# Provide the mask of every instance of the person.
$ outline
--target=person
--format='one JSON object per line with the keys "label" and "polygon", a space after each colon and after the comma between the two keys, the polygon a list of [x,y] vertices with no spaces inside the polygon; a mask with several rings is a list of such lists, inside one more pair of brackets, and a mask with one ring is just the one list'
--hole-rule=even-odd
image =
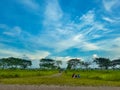
{"label": "person", "polygon": [[79,75],[78,73],[77,78],[80,78],[80,74]]}
{"label": "person", "polygon": [[77,74],[73,73],[72,76],[72,78],[80,78],[80,74]]}
{"label": "person", "polygon": [[74,72],[72,75],[72,78],[76,78],[74,77],[76,76]]}

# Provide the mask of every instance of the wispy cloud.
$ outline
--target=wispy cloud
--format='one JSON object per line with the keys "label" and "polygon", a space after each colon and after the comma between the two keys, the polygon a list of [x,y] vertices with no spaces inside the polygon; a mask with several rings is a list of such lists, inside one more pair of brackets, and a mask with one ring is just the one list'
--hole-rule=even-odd
{"label": "wispy cloud", "polygon": [[36,0],[19,0],[21,1],[17,1],[20,3],[24,5],[24,6],[30,8],[28,9],[37,10],[39,9],[39,4],[34,1]]}
{"label": "wispy cloud", "polygon": [[114,5],[119,4],[119,0],[103,0],[103,3],[104,7],[107,11],[111,12],[114,7],[117,7]]}
{"label": "wispy cloud", "polygon": [[[111,58],[116,57],[118,57],[119,59],[120,55],[119,57],[120,49],[120,42],[119,44],[120,40],[120,37],[116,37],[116,38],[109,39],[105,39],[96,43],[96,45],[101,49],[99,51],[107,52],[109,57]],[[108,44],[108,42],[109,42],[109,43]]]}
{"label": "wispy cloud", "polygon": [[20,57],[20,58],[24,57],[24,55],[31,59],[32,60],[38,60],[42,58],[47,57],[49,54],[50,56],[50,53],[46,51],[40,50],[35,50],[31,52],[31,51],[23,49],[21,49],[14,47],[1,44],[0,45],[0,58],[7,57]]}
{"label": "wispy cloud", "polygon": [[104,20],[111,23],[117,22],[115,20],[108,17],[103,17],[103,21]]}
{"label": "wispy cloud", "polygon": [[[116,17],[116,12],[118,9],[118,0],[112,0],[110,1],[106,0],[102,0],[102,4],[104,7],[104,11],[102,12],[108,12],[103,15],[100,12],[101,16],[100,14],[101,17],[97,17],[99,16],[96,10],[97,9],[93,9],[88,11],[82,15],[74,17],[71,18],[71,17],[73,13],[72,12],[69,16],[67,12],[64,12],[60,5],[58,0],[47,0],[43,2],[45,4],[42,14],[42,20],[40,20],[40,24],[42,22],[40,33],[36,34],[38,35],[30,34],[33,32],[27,30],[23,30],[23,28],[19,26],[13,25],[12,24],[13,27],[10,26],[6,24],[0,24],[0,34],[1,32],[0,40],[1,44],[2,42],[9,43],[10,47],[6,46],[8,48],[13,48],[12,44],[10,43],[14,43],[17,45],[21,45],[26,51],[23,52],[28,53],[28,56],[32,58],[41,58],[40,54],[45,57],[45,56],[55,54],[53,53],[58,53],[63,52],[69,49],[76,48],[84,52],[91,51],[99,50],[104,51],[108,51],[115,52],[118,56],[119,50],[119,46],[117,42],[119,42],[119,33],[114,33],[119,29],[119,25],[120,21],[119,23],[120,18],[118,17],[119,11]],[[18,2],[28,10],[37,12],[38,13],[41,8],[40,9],[40,2],[36,0],[19,0],[21,1],[16,1]],[[6,50],[8,49],[2,49],[4,45],[3,45],[0,52],[5,53],[11,55],[15,54],[15,56],[19,55],[22,51],[17,51],[20,48],[16,47],[14,48],[17,49],[17,50],[11,54],[9,53],[12,52],[12,49],[8,50],[8,53]],[[106,41],[112,43],[107,45]],[[36,17],[41,18],[41,14],[39,17],[39,15]],[[30,51],[34,52],[35,53],[30,53]],[[21,22],[24,23],[24,22],[25,21]],[[117,30],[116,28],[117,25]],[[8,37],[10,38],[5,38]]]}
{"label": "wispy cloud", "polygon": [[12,37],[17,36],[19,36],[20,35],[22,31],[20,27],[16,26],[12,28],[7,27],[3,29],[6,30],[2,33],[9,36],[14,36]]}
{"label": "wispy cloud", "polygon": [[[36,36],[32,35],[28,32],[24,31],[21,27],[17,26],[12,27],[12,28],[5,24],[0,24],[0,30],[2,30],[2,32],[0,40],[1,44],[0,42],[0,57],[10,57],[8,56],[20,57],[24,55],[24,54],[30,58],[31,59],[38,59],[43,58],[49,55],[51,54],[48,51],[40,50],[39,43],[38,43],[34,40],[39,38],[37,37],[36,39]],[[15,44],[14,43],[19,46],[19,44],[20,44],[25,47],[23,49],[19,49],[21,48],[15,46],[15,47],[11,44]],[[9,38],[6,38],[6,36],[9,36]],[[9,43],[10,44],[5,44],[5,43]],[[4,44],[1,43],[4,42]],[[17,42],[16,40],[17,38]],[[33,44],[34,42],[34,46]]]}
{"label": "wispy cloud", "polygon": [[46,19],[49,24],[48,20],[49,21],[53,21],[51,23],[54,21],[59,21],[62,17],[62,15],[63,13],[57,0],[50,0],[52,1],[47,0],[46,6],[45,9],[46,7],[45,12],[45,21]]}
{"label": "wispy cloud", "polygon": [[[94,11],[87,11],[89,12],[83,15],[83,16],[79,18],[79,23],[74,22],[76,21],[72,22],[66,22],[66,24],[65,24],[60,27],[54,27],[54,29],[53,33],[48,33],[51,34],[56,34],[57,32],[57,35],[56,37],[52,37],[50,38],[55,38],[57,37],[58,41],[59,42],[54,41],[56,42],[53,41],[54,43],[53,47],[56,48],[57,51],[62,51],[73,47],[82,48],[84,50],[94,50],[99,48],[93,43],[92,44],[90,40],[96,38],[96,34],[99,37],[107,30],[102,23],[98,22],[95,20],[95,16]],[[64,19],[63,17],[62,19]],[[63,37],[65,38],[62,38]]]}

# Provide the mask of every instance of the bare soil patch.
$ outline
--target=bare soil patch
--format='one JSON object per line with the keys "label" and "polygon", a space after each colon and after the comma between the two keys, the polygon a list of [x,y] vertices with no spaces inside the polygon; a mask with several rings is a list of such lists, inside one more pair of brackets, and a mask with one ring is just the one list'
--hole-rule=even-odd
{"label": "bare soil patch", "polygon": [[36,85],[0,85],[0,90],[120,90],[120,87],[102,87],[104,86],[98,87],[85,87],[83,86],[79,87],[81,86],[77,87],[65,86],[59,86],[49,85],[51,86],[43,85],[38,86]]}

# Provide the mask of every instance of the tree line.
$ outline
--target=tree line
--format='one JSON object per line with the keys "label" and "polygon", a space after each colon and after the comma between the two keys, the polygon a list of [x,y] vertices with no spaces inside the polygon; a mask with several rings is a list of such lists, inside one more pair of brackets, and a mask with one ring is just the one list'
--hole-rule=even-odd
{"label": "tree line", "polygon": [[[89,62],[85,61],[80,60],[82,59],[76,59],[78,58],[71,59],[67,61],[67,65],[66,69],[70,69],[68,70],[75,69],[73,70],[78,69],[88,69],[90,68],[90,64],[91,65],[94,63],[99,66],[97,67],[100,69],[107,69],[111,68],[114,69],[118,68],[115,66],[119,65],[120,67],[120,59],[111,60],[108,58],[98,57],[100,58],[94,58],[93,61]],[[1,58],[0,61],[0,68],[5,69],[14,68],[25,69],[31,66],[32,64],[32,62],[33,61],[24,59],[12,57],[7,57],[9,58]],[[40,69],[60,69],[62,64],[63,64],[61,60],[56,60],[48,58],[43,58],[41,59],[40,60],[40,64],[39,62]],[[93,66],[92,68],[94,68]]]}
{"label": "tree line", "polygon": [[12,69],[15,68],[13,69],[17,68],[26,69],[27,67],[32,65],[32,62],[29,60],[18,58],[13,57],[10,57],[6,58],[1,58],[0,61],[0,67],[3,69],[9,69],[10,68]]}
{"label": "tree line", "polygon": [[[91,67],[88,67],[94,63],[97,65],[98,65],[99,68],[97,69],[109,69],[109,68],[113,69],[118,68],[115,66],[120,65],[120,59],[111,60],[108,58],[98,57],[100,58],[94,58],[92,62],[83,61],[80,59],[75,58],[77,59],[71,59],[67,61],[67,65],[66,69],[70,69],[68,70],[75,69],[73,70],[78,69],[88,69]],[[40,60],[40,64],[39,64],[41,69],[59,69],[60,67],[61,64],[62,66],[62,61],[59,61],[51,59],[44,58]],[[92,68],[94,68],[93,66]]]}

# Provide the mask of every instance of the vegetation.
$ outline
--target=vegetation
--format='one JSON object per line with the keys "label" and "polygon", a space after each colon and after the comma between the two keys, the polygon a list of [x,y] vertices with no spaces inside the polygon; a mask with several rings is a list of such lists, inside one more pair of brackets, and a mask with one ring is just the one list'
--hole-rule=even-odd
{"label": "vegetation", "polygon": [[108,68],[110,65],[110,59],[106,58],[100,58],[102,57],[98,58],[95,58],[94,63],[95,61],[97,65],[98,64],[101,69],[103,68],[104,69],[108,69]]}
{"label": "vegetation", "polygon": [[76,69],[78,65],[79,67],[80,65],[80,59],[70,59],[69,61],[68,59],[68,64],[67,69]]}
{"label": "vegetation", "polygon": [[24,69],[27,68],[27,67],[32,65],[31,61],[29,60],[27,60],[19,58],[10,57],[8,58],[4,58],[0,59],[0,67],[3,69],[13,68],[11,69],[15,68],[20,68]]}
{"label": "vegetation", "polygon": [[[119,78],[120,72],[117,70],[69,70],[62,72],[63,73],[59,76],[56,75],[59,74],[57,70],[0,70],[1,74],[0,72],[0,83],[3,84],[31,84],[29,85],[33,84],[42,85],[40,84],[53,85],[62,85],[79,86],[84,86],[82,85],[87,86],[120,86],[120,76]],[[73,73],[78,74],[80,74],[80,78],[72,78],[72,75]]]}
{"label": "vegetation", "polygon": [[[35,84],[42,85],[40,84],[55,85],[64,85],[79,86],[83,85],[88,86],[120,86],[120,74],[118,65],[120,65],[120,59],[111,60],[107,58],[101,58],[103,57],[96,58],[92,61],[94,62],[89,62],[81,61],[81,59],[72,59],[68,60],[67,64],[67,68],[63,71],[59,71],[61,70],[60,67],[62,63],[62,61],[45,58],[40,59],[40,68],[37,69],[27,68],[33,64],[30,62],[32,61],[19,58],[10,57],[8,58],[4,58],[0,59],[0,84]],[[99,67],[97,69],[93,68],[91,68],[88,66],[95,62]],[[80,78],[72,78],[73,73],[74,74],[79,74],[80,76]]]}
{"label": "vegetation", "polygon": [[[95,62],[97,66],[98,64],[99,68],[104,70],[105,69],[111,69],[109,68],[113,69],[117,68],[119,67],[115,67],[120,65],[120,59],[111,60],[108,58],[98,57],[100,58],[94,58],[93,62],[92,61],[90,62],[85,61],[81,61],[81,59],[77,59],[76,57],[76,59],[72,59],[68,60],[67,64],[67,68],[65,69],[72,70],[83,69],[83,68],[87,70],[88,69],[90,69],[90,67],[89,67],[91,64]],[[18,69],[16,68],[21,69],[19,68],[23,69],[26,69],[32,65],[32,64],[31,60],[29,60],[18,58],[13,57],[9,57],[7,58],[1,58],[0,61],[0,68],[5,69]],[[48,58],[44,58],[40,59],[40,64],[39,62],[40,69],[50,69],[48,70],[52,69],[50,70],[54,69],[58,69],[62,68],[60,66],[62,65],[62,61],[58,60],[56,60]],[[94,69],[93,66],[92,69]]]}
{"label": "vegetation", "polygon": [[57,67],[55,64],[55,60],[51,59],[44,58],[40,60],[40,64],[39,64],[41,69],[56,69]]}

